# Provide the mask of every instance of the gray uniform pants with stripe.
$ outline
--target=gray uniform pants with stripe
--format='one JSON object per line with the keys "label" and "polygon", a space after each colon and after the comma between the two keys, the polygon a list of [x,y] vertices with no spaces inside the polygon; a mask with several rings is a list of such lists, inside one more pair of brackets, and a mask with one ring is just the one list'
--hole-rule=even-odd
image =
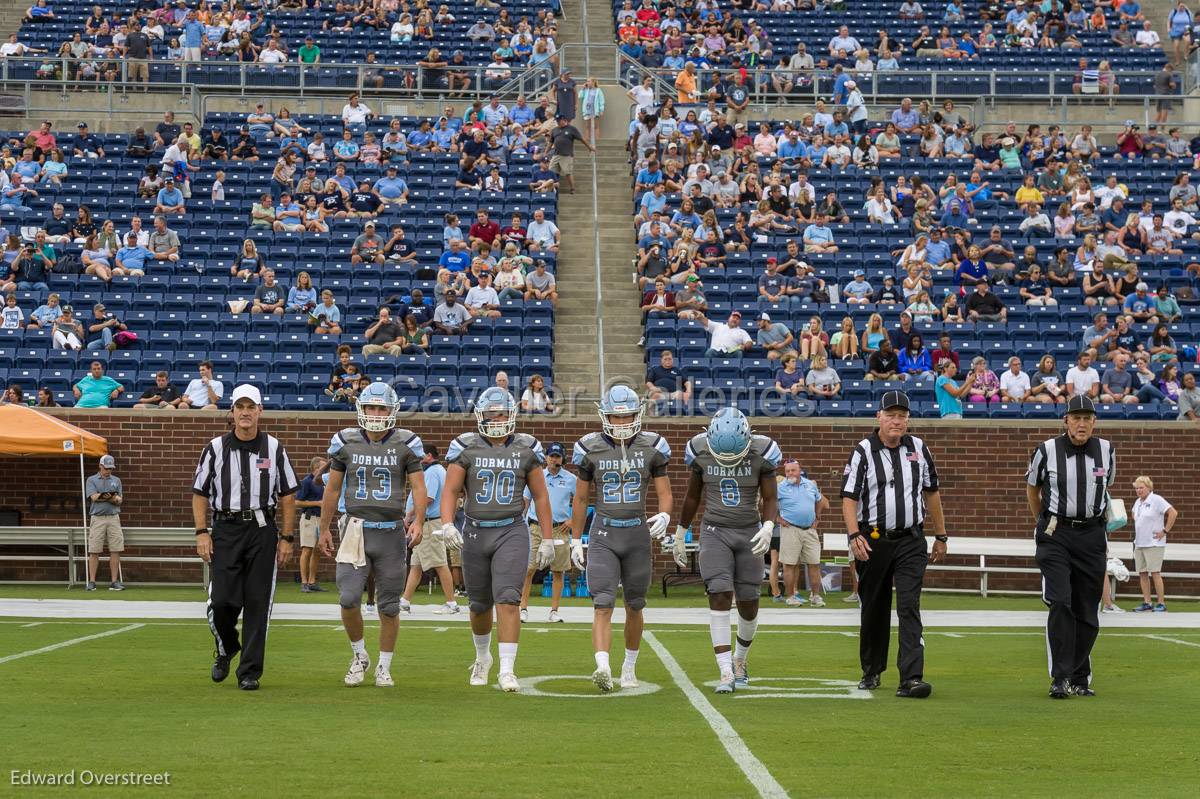
{"label": "gray uniform pants with stripe", "polygon": [[482,527],[465,518],[462,530],[463,539],[462,560],[470,610],[474,614],[488,613],[495,604],[519,605],[530,556],[531,546],[530,531],[524,519],[503,527]]}
{"label": "gray uniform pants with stripe", "polygon": [[617,586],[623,586],[624,605],[631,610],[640,610],[646,606],[646,595],[651,579],[651,541],[646,523],[627,528],[605,527],[597,519],[589,535],[586,570],[588,587],[595,608],[614,608]]}

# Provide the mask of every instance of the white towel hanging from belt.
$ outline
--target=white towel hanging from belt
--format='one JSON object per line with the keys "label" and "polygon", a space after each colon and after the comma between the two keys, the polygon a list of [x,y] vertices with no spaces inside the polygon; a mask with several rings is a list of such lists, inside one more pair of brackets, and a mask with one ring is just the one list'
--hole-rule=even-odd
{"label": "white towel hanging from belt", "polygon": [[339,563],[346,563],[352,565],[356,568],[362,568],[366,566],[365,545],[363,531],[363,519],[348,517],[342,532],[342,539],[335,560]]}

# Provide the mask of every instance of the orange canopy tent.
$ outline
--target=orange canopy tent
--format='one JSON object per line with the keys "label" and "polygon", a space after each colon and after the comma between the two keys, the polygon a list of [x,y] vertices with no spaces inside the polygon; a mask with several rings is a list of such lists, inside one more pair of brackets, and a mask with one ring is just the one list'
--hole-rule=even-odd
{"label": "orange canopy tent", "polygon": [[[78,458],[79,464],[82,521],[84,529],[88,528],[86,485],[84,458],[107,454],[107,442],[105,438],[23,405],[8,404],[0,407],[0,456],[70,457]],[[86,533],[83,537],[85,556],[88,555]],[[71,572],[73,584],[74,568]]]}
{"label": "orange canopy tent", "polygon": [[105,438],[23,405],[8,404],[0,407],[0,455],[21,456],[97,457],[107,453],[107,443]]}

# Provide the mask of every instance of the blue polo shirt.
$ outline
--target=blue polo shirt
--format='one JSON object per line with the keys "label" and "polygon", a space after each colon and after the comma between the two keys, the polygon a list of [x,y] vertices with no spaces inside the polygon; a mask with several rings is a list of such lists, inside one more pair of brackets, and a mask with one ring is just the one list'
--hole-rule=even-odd
{"label": "blue polo shirt", "polygon": [[801,528],[811,528],[816,521],[816,504],[821,500],[822,495],[814,481],[801,477],[797,483],[784,479],[778,483],[778,507],[780,516],[784,523]]}
{"label": "blue polo shirt", "polygon": [[457,252],[449,250],[443,252],[439,259],[439,266],[447,269],[452,272],[461,272],[469,268],[471,261],[471,254],[467,251],[461,251]]}
{"label": "blue polo shirt", "polygon": [[[442,465],[435,463],[424,470],[423,476],[429,501],[426,512],[426,520],[440,519],[440,498],[445,482],[446,470]],[[411,491],[406,501],[405,511],[406,515],[413,511],[413,500]]]}
{"label": "blue polo shirt", "polygon": [[[548,491],[553,520],[556,525],[564,523],[571,518],[573,498],[576,490],[577,478],[565,469],[560,468],[558,474],[552,474],[548,468],[543,472]],[[530,521],[537,522],[536,511],[528,486],[523,495],[526,500],[530,500],[529,507],[526,518]]]}
{"label": "blue polo shirt", "polygon": [[406,183],[401,177],[389,177],[385,176],[378,179],[375,183],[373,188],[384,198],[393,199],[401,197],[408,188]]}
{"label": "blue polo shirt", "polygon": [[183,29],[184,38],[183,45],[186,48],[200,48],[202,45],[202,40],[206,32],[206,28],[204,24],[197,20],[193,20],[184,24]]}
{"label": "blue polo shirt", "polygon": [[153,254],[147,249],[140,246],[130,247],[126,246],[118,250],[116,257],[126,269],[139,269],[144,270],[147,260],[153,259]]}
{"label": "blue polo shirt", "polygon": [[943,240],[939,240],[938,242],[928,241],[926,247],[926,260],[933,265],[940,265],[946,262],[951,257],[951,250],[950,245]]}

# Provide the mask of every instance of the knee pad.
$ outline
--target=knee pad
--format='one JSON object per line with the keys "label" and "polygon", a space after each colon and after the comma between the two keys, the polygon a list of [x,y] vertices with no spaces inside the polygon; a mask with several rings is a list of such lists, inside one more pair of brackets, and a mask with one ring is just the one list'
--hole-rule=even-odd
{"label": "knee pad", "polygon": [[521,587],[506,587],[497,593],[494,599],[494,604],[505,605],[519,605],[521,598]]}
{"label": "knee pad", "polygon": [[352,609],[360,606],[362,594],[361,590],[356,592],[345,589],[339,589],[339,605],[345,609]]}
{"label": "knee pad", "polygon": [[476,615],[480,615],[488,613],[492,610],[493,604],[489,602],[485,602],[473,600],[469,602],[469,612]]}
{"label": "knee pad", "polygon": [[384,595],[382,594],[377,597],[378,601],[377,607],[379,614],[383,616],[394,617],[398,616],[400,611],[399,594],[389,594]]}
{"label": "knee pad", "polygon": [[613,609],[615,604],[615,595],[609,591],[599,592],[592,591],[593,608],[606,609]]}
{"label": "knee pad", "polygon": [[627,610],[636,611],[641,611],[646,605],[646,600],[644,595],[636,596],[625,596],[624,603]]}
{"label": "knee pad", "polygon": [[734,591],[735,597],[739,603],[756,601],[760,599],[760,593],[759,586],[755,586],[737,585]]}

